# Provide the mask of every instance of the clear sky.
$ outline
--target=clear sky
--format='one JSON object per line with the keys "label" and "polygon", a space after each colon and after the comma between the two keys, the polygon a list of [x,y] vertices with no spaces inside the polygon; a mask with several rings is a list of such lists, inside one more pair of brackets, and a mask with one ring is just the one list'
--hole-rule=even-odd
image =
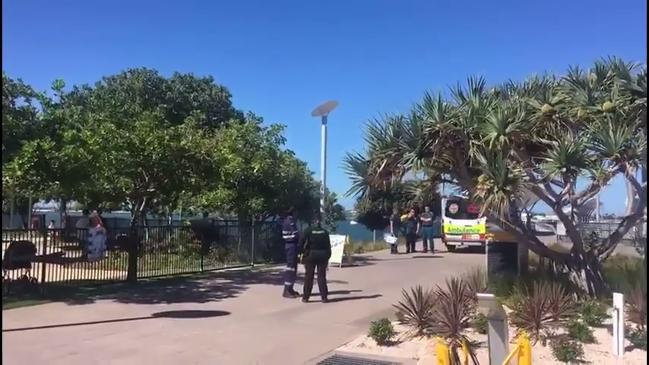
{"label": "clear sky", "polygon": [[[279,122],[287,125],[288,145],[319,175],[320,128],[317,119],[310,117],[311,110],[322,101],[337,99],[341,105],[330,115],[328,181],[330,189],[342,195],[350,183],[340,167],[344,152],[363,149],[363,123],[383,113],[405,112],[428,90],[440,90],[470,75],[483,75],[494,84],[509,78],[519,79],[542,71],[562,72],[570,65],[588,65],[601,56],[616,55],[632,61],[646,62],[646,2],[641,0],[445,1],[370,0],[322,1],[239,0],[235,1],[172,1],[156,0],[66,1],[4,0],[3,4],[2,47],[3,70],[43,90],[56,78],[63,78],[68,84],[91,83],[126,68],[144,66],[157,69],[166,76],[176,71],[212,76],[231,90],[237,108],[254,111],[268,122]],[[603,211],[622,213],[624,207],[624,189],[619,180],[602,195]],[[349,208],[354,200],[346,197],[343,201]]]}

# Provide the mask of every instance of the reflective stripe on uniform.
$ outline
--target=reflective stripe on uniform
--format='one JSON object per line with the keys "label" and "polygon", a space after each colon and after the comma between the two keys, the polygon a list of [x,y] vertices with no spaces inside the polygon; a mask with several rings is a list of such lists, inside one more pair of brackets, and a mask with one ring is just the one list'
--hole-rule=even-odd
{"label": "reflective stripe on uniform", "polygon": [[298,232],[299,231],[282,231],[282,236],[284,240],[290,240],[295,239]]}

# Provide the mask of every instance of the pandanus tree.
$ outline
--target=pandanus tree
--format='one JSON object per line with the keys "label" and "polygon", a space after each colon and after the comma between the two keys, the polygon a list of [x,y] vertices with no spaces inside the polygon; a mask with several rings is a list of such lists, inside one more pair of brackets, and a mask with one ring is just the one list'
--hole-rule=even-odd
{"label": "pandanus tree", "polygon": [[[356,161],[362,161],[363,175],[354,175],[354,169],[348,169],[354,183],[354,192],[366,192],[379,188],[412,172],[425,171],[436,181],[453,184],[479,202],[485,215],[515,237],[518,242],[537,254],[568,270],[593,294],[604,294],[607,289],[602,276],[601,263],[609,257],[624,235],[643,220],[646,204],[646,178],[638,179],[636,172],[646,170],[646,67],[625,62],[617,58],[598,60],[588,71],[574,66],[563,76],[536,76],[522,82],[510,82],[489,88],[483,78],[470,77],[466,84],[452,87],[450,97],[428,93],[408,116],[388,118],[371,123],[366,135],[367,149],[365,154],[347,155],[346,166],[355,166]],[[578,214],[615,176],[622,176],[628,184],[631,197],[626,215],[611,234],[594,242],[583,237],[578,226]],[[539,240],[531,226],[522,221],[520,212],[536,200],[548,205],[564,226],[573,246],[569,252],[557,252]],[[578,180],[586,182],[585,187],[578,190]]]}

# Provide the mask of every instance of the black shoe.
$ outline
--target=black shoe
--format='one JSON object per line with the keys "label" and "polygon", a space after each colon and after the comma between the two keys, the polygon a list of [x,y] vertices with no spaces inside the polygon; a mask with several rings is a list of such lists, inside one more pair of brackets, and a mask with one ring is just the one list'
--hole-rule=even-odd
{"label": "black shoe", "polygon": [[296,296],[300,296],[300,293],[292,289],[290,289],[289,292],[294,295]]}
{"label": "black shoe", "polygon": [[329,303],[329,302],[328,298],[323,298],[321,299],[322,303]]}
{"label": "black shoe", "polygon": [[299,297],[299,295],[297,295],[288,291],[285,290],[282,296],[285,298],[289,298],[293,299]]}
{"label": "black shoe", "polygon": [[309,301],[309,299],[307,298],[303,298],[300,300],[304,303],[308,303]]}

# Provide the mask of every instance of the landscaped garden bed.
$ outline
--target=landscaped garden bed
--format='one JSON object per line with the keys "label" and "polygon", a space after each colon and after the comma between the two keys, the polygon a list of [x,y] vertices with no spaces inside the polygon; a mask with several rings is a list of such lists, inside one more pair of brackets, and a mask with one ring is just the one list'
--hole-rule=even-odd
{"label": "landscaped garden bed", "polygon": [[[371,338],[367,335],[362,335],[336,350],[353,353],[379,355],[400,358],[416,359],[418,365],[436,365],[435,348],[436,338],[409,338],[406,334],[408,328],[395,321],[393,325],[396,333],[393,342],[390,346],[380,346]],[[612,335],[610,331],[610,326],[607,322],[606,327],[593,329],[593,333],[596,343],[590,344],[583,344],[584,360],[591,364],[596,365],[600,364],[605,365],[615,364],[616,358],[611,354],[612,344]],[[555,359],[550,346],[544,346],[539,342],[532,348],[533,364],[555,365],[563,363]],[[479,364],[488,364],[487,335],[477,333],[475,330],[469,329],[465,332],[471,340],[479,343],[476,349],[476,354]],[[624,355],[624,364],[647,364],[647,352],[641,349],[633,348],[631,343],[628,339],[625,343],[627,350]],[[516,328],[510,328],[510,350],[515,346]]]}
{"label": "landscaped garden bed", "polygon": [[[508,317],[510,350],[515,348],[518,335],[524,332],[531,339],[533,364],[556,364],[573,363],[612,364],[618,361],[613,352],[613,341],[611,313],[607,298],[594,298],[581,291],[568,276],[536,266],[531,268],[529,275],[515,278],[494,278],[487,284],[483,271],[475,271],[459,278],[452,278],[444,284],[431,289],[416,287],[403,291],[402,299],[395,305],[396,322],[385,319],[372,322],[367,335],[362,335],[337,350],[346,352],[414,359],[419,364],[436,364],[436,342],[443,341],[448,345],[450,357],[464,358],[463,346],[468,347],[469,363],[488,364],[486,320],[478,311],[476,292],[492,292],[505,307]],[[625,315],[626,323],[624,364],[643,364],[647,363],[646,340],[646,268],[641,259],[613,258],[607,263],[605,271],[611,287],[625,294]]]}

